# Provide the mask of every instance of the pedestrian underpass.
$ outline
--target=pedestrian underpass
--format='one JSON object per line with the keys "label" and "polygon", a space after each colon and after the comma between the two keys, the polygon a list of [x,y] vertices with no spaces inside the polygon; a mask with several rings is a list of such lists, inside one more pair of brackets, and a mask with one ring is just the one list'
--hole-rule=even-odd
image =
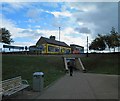
{"label": "pedestrian underpass", "polygon": [[72,60],[73,60],[75,64],[74,69],[76,69],[80,71],[81,72],[85,72],[86,70],[82,63],[81,59],[79,58],[70,58],[64,57],[65,70],[68,71],[69,71],[68,64],[69,61]]}

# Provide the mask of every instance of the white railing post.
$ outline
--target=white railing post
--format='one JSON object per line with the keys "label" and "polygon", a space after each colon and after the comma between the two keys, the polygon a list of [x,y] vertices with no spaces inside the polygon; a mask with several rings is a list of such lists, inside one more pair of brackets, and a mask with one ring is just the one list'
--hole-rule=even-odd
{"label": "white railing post", "polygon": [[85,70],[85,69],[82,63],[80,58],[78,58],[80,64],[83,70]]}
{"label": "white railing post", "polygon": [[66,63],[66,58],[64,58],[65,68],[67,70],[68,70],[67,61]]}

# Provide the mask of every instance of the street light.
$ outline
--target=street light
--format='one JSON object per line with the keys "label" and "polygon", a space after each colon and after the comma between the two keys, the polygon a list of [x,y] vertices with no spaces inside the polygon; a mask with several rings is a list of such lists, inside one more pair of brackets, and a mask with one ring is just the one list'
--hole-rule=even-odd
{"label": "street light", "polygon": [[[59,28],[59,42],[60,40],[60,26]],[[61,52],[60,45],[59,47],[59,54]]]}
{"label": "street light", "polygon": [[87,37],[87,58],[88,56],[88,35]]}
{"label": "street light", "polygon": [[59,42],[60,40],[60,26],[59,28]]}

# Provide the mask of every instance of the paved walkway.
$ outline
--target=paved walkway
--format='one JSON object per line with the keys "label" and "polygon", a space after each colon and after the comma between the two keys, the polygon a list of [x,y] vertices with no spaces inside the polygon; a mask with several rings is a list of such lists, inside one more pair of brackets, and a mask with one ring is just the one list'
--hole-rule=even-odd
{"label": "paved walkway", "polygon": [[116,75],[112,75],[96,74],[86,73],[74,72],[73,76],[71,77],[67,74],[58,80],[49,87],[42,92],[42,93],[30,91],[25,91],[24,94],[18,94],[18,96],[14,97],[14,96],[11,98],[16,99],[118,99],[118,76]]}
{"label": "paved walkway", "polygon": [[39,96],[38,95],[37,99],[117,99],[118,97],[118,77],[113,75],[106,75],[96,74],[82,73],[78,72],[74,72],[74,74],[71,78],[68,73],[67,75],[66,75],[60,79],[54,84],[46,90]]}

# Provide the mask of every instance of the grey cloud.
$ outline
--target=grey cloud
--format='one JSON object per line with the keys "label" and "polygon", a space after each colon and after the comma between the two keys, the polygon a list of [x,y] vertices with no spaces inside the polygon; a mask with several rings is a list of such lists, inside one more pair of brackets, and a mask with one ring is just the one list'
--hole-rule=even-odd
{"label": "grey cloud", "polygon": [[56,2],[42,2],[42,5],[46,7],[51,7],[55,8],[58,7],[58,3]]}
{"label": "grey cloud", "polygon": [[22,35],[26,34],[26,37],[33,38],[37,38],[43,35],[43,33],[40,33],[35,30],[26,29],[20,32],[20,33],[24,34]]}
{"label": "grey cloud", "polygon": [[68,37],[76,38],[80,37],[80,35],[75,33],[71,33],[69,34],[65,34],[65,36],[70,36]]}
{"label": "grey cloud", "polygon": [[[28,2],[6,2],[5,4],[4,3],[2,4],[2,10],[5,11],[5,12],[14,13],[17,11],[21,10],[21,9],[24,9],[24,8],[30,8],[32,5],[31,3],[28,3]],[[7,4],[5,5],[5,4]],[[6,6],[6,5],[8,5]]]}
{"label": "grey cloud", "polygon": [[91,30],[86,27],[80,28],[76,27],[78,28],[73,29],[76,31],[80,33],[84,33],[88,34],[91,33]]}
{"label": "grey cloud", "polygon": [[38,9],[29,9],[27,13],[27,16],[33,18],[34,18],[38,17],[40,10]]}
{"label": "grey cloud", "polygon": [[32,20],[32,22],[36,23],[42,19],[40,16],[42,14],[40,13],[44,11],[42,9],[38,9],[34,7],[30,9],[29,9],[26,14],[27,17]]}
{"label": "grey cloud", "polygon": [[[112,26],[116,28],[117,31],[118,29],[118,4],[114,2],[107,2],[105,3],[87,3],[84,5],[83,6],[87,6],[85,5],[89,6],[87,5],[91,6],[89,5],[95,5],[97,10],[89,12],[78,12],[74,13],[74,17],[76,18],[76,23],[81,22],[88,24],[92,23],[97,27],[93,30],[96,30],[94,31],[95,33],[93,35],[100,33],[109,33],[109,30],[110,32]],[[81,6],[83,5],[81,4],[78,5]],[[91,27],[90,29],[92,29]]]}

